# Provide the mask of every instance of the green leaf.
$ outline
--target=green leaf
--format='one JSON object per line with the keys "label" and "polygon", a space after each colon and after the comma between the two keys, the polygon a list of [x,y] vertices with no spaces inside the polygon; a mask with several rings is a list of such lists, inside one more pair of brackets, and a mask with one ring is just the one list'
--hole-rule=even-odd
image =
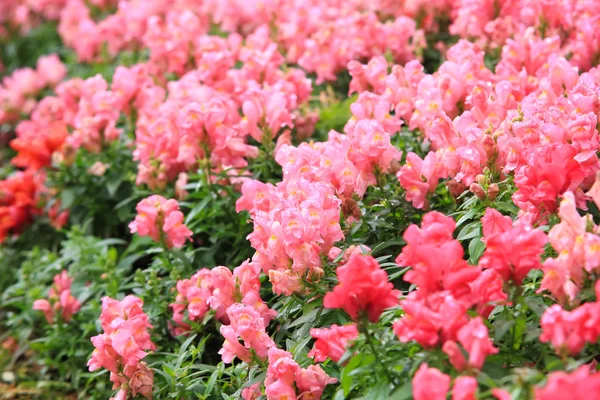
{"label": "green leaf", "polygon": [[383,399],[388,397],[390,389],[388,384],[385,380],[381,380],[376,383],[368,392],[365,398],[371,400]]}
{"label": "green leaf", "polygon": [[476,265],[478,262],[485,249],[485,243],[481,239],[481,237],[475,237],[470,241],[468,249],[469,251],[469,261],[472,265]]}
{"label": "green leaf", "polygon": [[318,313],[320,308],[319,309],[318,307],[311,310],[300,318],[298,318],[290,324],[289,323],[288,328],[292,328],[296,326],[301,325],[307,322],[311,322],[312,323]]}
{"label": "green leaf", "polygon": [[514,325],[516,321],[507,319],[503,316],[496,319],[493,324],[495,329],[494,341],[498,342],[505,336]]}
{"label": "green leaf", "polygon": [[123,176],[119,174],[115,174],[108,179],[106,183],[106,188],[111,198],[114,197],[117,191],[123,182]]}
{"label": "green leaf", "polygon": [[76,198],[75,188],[68,188],[61,191],[61,205],[62,209],[69,209],[73,204]]}
{"label": "green leaf", "polygon": [[477,237],[481,236],[481,222],[477,220],[472,222],[468,224],[461,230],[457,236],[457,241],[463,241]]}
{"label": "green leaf", "polygon": [[412,383],[409,379],[407,382],[402,385],[399,389],[392,393],[392,394],[389,398],[389,400],[408,400],[412,398]]}
{"label": "green leaf", "polygon": [[224,365],[221,361],[218,366],[216,370],[212,373],[208,381],[207,380],[206,388],[204,394],[206,396],[210,395],[212,392],[214,388],[216,382],[218,378],[222,375],[224,369]]}
{"label": "green leaf", "polygon": [[547,308],[546,304],[544,302],[542,297],[538,296],[530,296],[525,298],[525,302],[527,305],[536,315],[541,317],[544,313]]}
{"label": "green leaf", "polygon": [[401,239],[397,239],[399,240],[390,240],[380,243],[373,248],[371,253],[375,256],[376,255],[382,250],[389,247],[394,246],[400,246],[405,244],[405,241]]}

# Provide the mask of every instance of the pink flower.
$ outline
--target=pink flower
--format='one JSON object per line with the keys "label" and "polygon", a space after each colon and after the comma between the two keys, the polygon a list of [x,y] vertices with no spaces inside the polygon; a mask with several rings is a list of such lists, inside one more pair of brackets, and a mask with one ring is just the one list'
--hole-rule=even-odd
{"label": "pink flower", "polygon": [[507,300],[508,296],[503,290],[504,282],[498,272],[492,269],[481,271],[481,274],[473,281],[469,285],[471,290],[470,297],[477,305],[477,311],[482,317],[487,318],[497,304],[501,304]]}
{"label": "pink flower", "polygon": [[536,388],[534,392],[534,400],[557,400],[567,398],[589,398],[591,394],[597,393],[600,389],[600,374],[596,372],[591,372],[589,365],[582,365],[574,371],[570,373],[560,371],[551,373],[545,386],[541,388]]}
{"label": "pink flower", "polygon": [[134,296],[130,295],[119,301],[106,297],[102,298],[102,311],[100,318],[104,333],[90,338],[95,348],[88,363],[88,367],[91,372],[103,367],[111,372],[110,379],[114,384],[113,389],[120,388],[118,396],[128,397],[129,389],[133,390],[132,395],[141,394],[148,399],[152,397],[153,373],[141,359],[147,355],[147,351],[156,349],[155,345],[151,340],[148,330],[152,328],[147,316],[142,309],[143,304],[142,300]]}
{"label": "pink flower", "polygon": [[324,388],[329,384],[337,383],[337,379],[329,377],[319,365],[311,365],[304,369],[305,368],[300,369],[296,375],[296,385],[299,392],[298,397],[303,398],[313,398],[317,399],[321,398]]}
{"label": "pink flower", "polygon": [[152,399],[152,393],[154,377],[154,372],[150,369],[147,366],[144,362],[140,362],[139,366],[131,376],[129,384],[132,391],[132,395],[135,396],[139,393],[147,399]]}
{"label": "pink flower", "polygon": [[81,306],[80,302],[73,296],[71,294],[70,289],[65,289],[60,294],[60,307],[62,310],[62,317],[65,322],[69,322],[71,318],[74,314],[78,312]]}
{"label": "pink flower", "polygon": [[423,161],[416,154],[411,152],[406,156],[406,162],[396,174],[401,185],[406,191],[406,199],[411,202],[415,208],[426,208],[427,201],[426,196],[434,192],[437,186],[439,180],[442,176],[442,172],[437,164],[435,152],[429,152]]}
{"label": "pink flower", "polygon": [[500,234],[510,230],[514,224],[509,216],[504,216],[496,210],[492,208],[487,208],[485,212],[484,217],[481,219],[483,228],[483,234],[485,238],[492,236],[495,234]]}
{"label": "pink flower", "polygon": [[234,330],[229,326],[223,325],[225,326],[221,326],[220,331],[221,335],[225,338],[222,348],[219,352],[221,355],[223,362],[227,364],[232,362],[235,357],[247,363],[251,363],[251,352],[247,349],[241,344],[240,344],[237,336]]}
{"label": "pink flower", "polygon": [[594,303],[586,303],[571,311],[564,310],[561,306],[556,304],[547,309],[544,313],[541,320],[542,333],[540,336],[540,342],[547,342],[551,343],[557,353],[561,355],[576,355],[583,349],[587,342],[595,343],[600,336],[600,329],[598,329],[600,307],[600,303],[596,302]]}
{"label": "pink flower", "polygon": [[406,314],[393,324],[393,328],[400,341],[405,343],[414,340],[424,347],[430,348],[450,340],[457,340],[458,331],[467,323],[467,312],[469,304],[455,299],[449,291],[443,291],[425,296],[419,290],[411,292],[406,298],[401,300],[401,306]]}
{"label": "pink flower", "polygon": [[393,289],[393,284],[388,282],[387,274],[380,267],[376,260],[371,256],[362,255],[354,252],[345,264],[337,268],[336,272],[339,283],[333,290],[325,295],[323,303],[326,308],[343,308],[355,321],[364,313],[371,322],[376,322],[383,311],[398,304],[399,291]]}
{"label": "pink flower", "polygon": [[478,386],[477,381],[474,377],[468,376],[461,376],[456,378],[452,389],[452,400],[477,400],[476,394]]}
{"label": "pink flower", "polygon": [[290,295],[303,289],[302,280],[313,282],[319,280],[323,274],[321,254],[327,254],[335,242],[343,238],[339,223],[341,202],[334,194],[333,188],[328,184],[321,182],[312,182],[302,178],[286,179],[275,187],[271,185],[245,182],[242,188],[243,196],[237,203],[237,210],[245,209],[249,210],[254,222],[254,230],[248,237],[253,248],[257,251],[253,258],[252,264],[259,267],[268,275],[275,293]]}
{"label": "pink flower", "polygon": [[[265,331],[266,326],[265,321],[254,307],[238,303],[236,303],[227,308],[230,325],[225,325],[221,327],[221,333],[226,339],[222,349],[219,353],[222,354],[223,362],[230,363],[233,358],[237,357],[248,363],[250,362],[250,353],[245,349],[252,349],[257,356],[263,359],[267,357],[268,352],[275,344]],[[238,338],[244,342],[244,346],[239,345]]]}
{"label": "pink flower", "polygon": [[178,200],[180,201],[186,198],[189,193],[185,190],[185,186],[187,185],[188,181],[188,177],[187,173],[182,172],[178,175],[178,179],[175,183],[175,195],[177,199]]}
{"label": "pink flower", "polygon": [[[504,281],[512,280],[519,286],[530,270],[541,268],[540,259],[547,241],[547,237],[542,231],[534,229],[525,222],[518,222],[509,229],[502,232],[496,232],[485,238],[486,244],[486,249],[480,261],[480,265],[483,269],[492,268],[496,270],[502,277]],[[489,223],[486,221],[488,233],[493,230],[489,227]]]}
{"label": "pink flower", "polygon": [[33,310],[43,311],[46,319],[50,324],[54,323],[55,315],[60,312],[61,319],[65,322],[69,322],[73,315],[78,312],[81,307],[80,302],[72,295],[70,290],[73,279],[68,274],[65,269],[61,273],[56,275],[53,280],[54,284],[49,291],[49,300],[35,300],[33,304]]}
{"label": "pink flower", "polygon": [[128,224],[132,234],[137,232],[140,236],[150,236],[154,241],[159,242],[163,241],[168,248],[178,248],[183,246],[186,240],[191,240],[192,233],[183,223],[184,217],[179,208],[176,200],[172,199],[168,200],[161,196],[157,195],[153,195],[143,200],[137,205],[136,209],[138,213],[134,221]]}
{"label": "pink flower", "polygon": [[262,394],[261,388],[261,384],[260,383],[256,383],[252,385],[247,387],[242,390],[242,398],[245,400],[255,400],[259,398]]}
{"label": "pink flower", "polygon": [[407,244],[395,261],[400,265],[412,267],[404,276],[405,281],[416,284],[423,293],[431,293],[443,290],[451,290],[457,298],[468,296],[470,290],[469,286],[480,274],[479,268],[469,266],[463,258],[463,249],[460,243],[452,237],[455,224],[453,219],[438,212],[431,212],[424,215],[421,229],[415,225],[409,226],[403,236]]}
{"label": "pink flower", "polygon": [[[289,352],[272,347],[268,353],[268,360],[269,364],[266,375],[265,384],[267,399],[282,400],[290,400],[296,398],[311,398],[319,399],[326,385],[337,382],[337,380],[329,377],[320,366],[311,365],[305,369],[300,367],[293,359]],[[295,385],[299,393],[294,389]]]}
{"label": "pink flower", "polygon": [[36,69],[41,78],[45,81],[46,85],[51,86],[56,86],[67,74],[67,70],[66,66],[62,63],[56,54],[45,56],[38,58]]}
{"label": "pink flower", "polygon": [[35,300],[33,304],[33,310],[42,311],[43,311],[45,317],[48,323],[51,324],[54,322],[54,311],[49,301],[44,299],[40,300]]}
{"label": "pink flower", "polygon": [[367,65],[363,65],[359,62],[355,60],[350,61],[347,67],[349,72],[352,77],[349,88],[349,95],[355,92],[361,93],[367,91],[372,91],[379,94],[385,91],[385,83],[388,73],[388,64],[384,56],[378,56],[372,58]]}
{"label": "pink flower", "polygon": [[586,194],[591,197],[594,202],[599,209],[600,207],[600,173],[598,173],[595,180],[593,185]]}
{"label": "pink flower", "polygon": [[184,313],[187,309],[187,319],[190,321],[201,322],[205,315],[209,310],[208,300],[212,294],[214,288],[211,270],[206,269],[202,269],[195,274],[189,279],[178,280],[176,287],[178,292],[175,302],[169,305],[173,311],[173,319],[176,325],[171,328],[174,335],[184,334],[192,329],[185,321],[185,317]]}
{"label": "pink flower", "polygon": [[512,398],[511,394],[507,391],[503,389],[499,388],[493,388],[491,392],[494,397],[499,400],[511,400]]}
{"label": "pink flower", "polygon": [[445,353],[449,356],[451,364],[459,371],[463,371],[466,367],[480,370],[483,366],[486,357],[491,354],[495,354],[499,351],[493,345],[488,335],[488,331],[481,318],[478,317],[471,320],[459,330],[457,334],[459,342],[468,354],[469,358],[465,361],[461,351],[457,347],[455,343],[451,341],[445,343],[443,349]]}
{"label": "pink flower", "polygon": [[415,400],[445,400],[450,387],[451,378],[435,368],[429,368],[427,364],[423,363],[414,376],[412,381],[413,389],[413,396]]}
{"label": "pink flower", "polygon": [[295,389],[292,385],[280,380],[276,380],[271,384],[267,386],[265,392],[268,400],[284,400],[297,398]]}
{"label": "pink flower", "polygon": [[313,358],[317,362],[322,362],[329,358],[338,363],[340,359],[345,352],[349,341],[358,337],[358,331],[355,324],[340,326],[334,324],[328,328],[312,328],[310,331],[311,336],[316,339],[314,347],[308,354],[308,356]]}

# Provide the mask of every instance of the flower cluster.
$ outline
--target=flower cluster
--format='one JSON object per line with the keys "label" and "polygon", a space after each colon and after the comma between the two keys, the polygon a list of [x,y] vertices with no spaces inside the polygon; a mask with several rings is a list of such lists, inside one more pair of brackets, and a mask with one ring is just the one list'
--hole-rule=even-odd
{"label": "flower cluster", "polygon": [[345,352],[349,342],[352,340],[357,338],[359,333],[355,324],[352,324],[340,326],[334,324],[328,328],[312,328],[310,332],[311,336],[316,339],[314,347],[308,354],[308,356],[313,358],[316,362],[322,362],[329,358],[338,363]]}
{"label": "flower cluster", "polygon": [[381,269],[378,262],[371,255],[364,255],[355,252],[349,256],[347,262],[337,268],[336,273],[339,283],[332,291],[326,294],[323,300],[324,307],[331,308],[341,308],[348,313],[353,320],[360,321],[363,316],[372,322],[377,322],[382,312],[386,309],[397,305],[400,292],[393,289],[393,284],[388,282],[386,271]]}
{"label": "flower cluster", "polygon": [[[249,364],[253,361],[253,357],[257,357],[261,359],[265,359],[270,349],[275,347],[275,344],[265,330],[267,324],[264,319],[255,308],[249,305],[236,303],[227,308],[227,316],[229,321],[229,325],[223,325],[220,329],[221,334],[225,339],[223,346],[219,353],[222,357],[223,362],[230,364],[235,357]],[[243,340],[243,345],[238,341]]]}
{"label": "flower cluster", "polygon": [[[300,2],[270,1],[257,4],[241,4],[239,0],[217,1],[212,0],[198,4],[184,0],[177,0],[172,5],[159,0],[144,1],[134,0],[121,1],[115,12],[100,20],[95,18],[90,7],[83,0],[70,0],[60,15],[59,32],[66,45],[73,48],[82,62],[100,59],[102,46],[107,45],[109,55],[114,57],[121,51],[143,46],[149,49],[152,69],[182,74],[194,65],[215,74],[233,65],[228,51],[222,51],[218,42],[207,36],[211,23],[218,24],[224,31],[248,33],[267,29],[269,25],[278,27],[272,34],[275,42],[266,55],[250,51],[247,57],[259,68],[274,57],[285,60],[276,47],[284,49],[286,62],[297,64],[308,72],[316,73],[318,82],[336,79],[336,75],[351,60],[376,56],[389,52],[398,63],[410,60],[426,44],[423,32],[417,29],[415,21],[407,16],[395,15],[400,7],[388,5],[385,15],[391,18],[383,23],[378,16],[379,9],[370,1],[324,3],[316,1]],[[95,5],[105,9],[110,6],[112,0]]]}
{"label": "flower cluster", "polygon": [[575,196],[570,192],[566,192],[560,204],[558,214],[561,218],[561,222],[552,227],[548,235],[551,245],[558,254],[556,258],[547,258],[543,264],[544,276],[540,286],[540,291],[546,290],[550,292],[557,301],[564,305],[571,304],[576,305],[578,295],[586,280],[586,276],[595,272],[600,265],[600,239],[598,227],[594,223],[590,215],[581,217],[577,210]]}
{"label": "flower cluster", "polygon": [[339,215],[341,202],[335,195],[331,186],[321,182],[313,182],[300,178],[285,180],[276,186],[252,180],[245,181],[242,187],[242,196],[237,203],[237,211],[249,210],[254,223],[254,230],[248,237],[253,248],[257,251],[253,260],[269,277],[275,293],[289,295],[303,290],[305,280],[312,282],[320,279],[323,273],[321,256],[327,254],[335,242],[344,238],[339,223]]}
{"label": "flower cluster", "polygon": [[[294,360],[289,352],[275,348],[271,348],[268,353],[268,367],[265,382],[265,392],[267,399],[272,400],[290,398],[309,398],[320,399],[324,389],[329,384],[336,383],[337,380],[328,376],[320,366],[312,365],[306,368],[301,368]],[[253,397],[245,398],[244,400],[252,399]]]}
{"label": "flower cluster", "polygon": [[534,396],[535,400],[556,400],[567,397],[574,397],[578,398],[587,396],[591,393],[595,393],[600,387],[600,374],[593,369],[588,365],[583,365],[570,373],[560,371],[549,374],[547,383],[544,387],[535,389]]}
{"label": "flower cluster", "polygon": [[110,371],[110,379],[113,384],[113,389],[120,389],[115,399],[127,399],[130,393],[133,397],[139,393],[148,399],[152,399],[152,391],[154,376],[153,371],[141,360],[147,355],[147,351],[155,350],[156,348],[150,337],[148,330],[152,328],[147,316],[142,309],[144,301],[130,294],[120,301],[105,296],[102,300],[102,312],[100,319],[104,333],[90,338],[95,348],[88,363],[89,370],[94,371],[100,368],[104,368]]}
{"label": "flower cluster", "polygon": [[[173,336],[189,335],[210,323],[225,339],[219,353],[229,373],[212,375],[235,382],[250,380],[246,388],[209,384],[210,394],[257,399],[318,399],[334,380],[317,364],[331,358],[332,376],[351,356],[376,362],[390,396],[413,366],[413,397],[417,400],[469,400],[490,395],[505,400],[511,395],[482,378],[482,370],[500,361],[503,366],[525,366],[519,351],[556,352],[570,372],[552,372],[544,383],[525,375],[511,382],[536,399],[550,400],[596,393],[600,380],[586,353],[600,339],[600,281],[600,229],[597,224],[600,205],[599,117],[600,111],[600,3],[596,0],[259,0],[0,0],[0,42],[26,32],[44,20],[51,20],[69,53],[103,74],[65,80],[69,71],[56,55],[42,56],[35,68],[8,69],[0,85],[0,125],[11,146],[0,153],[13,155],[0,181],[0,242],[19,233],[38,216],[46,214],[56,228],[64,225],[69,215],[58,199],[82,190],[63,176],[82,169],[99,182],[107,164],[96,159],[116,149],[130,153],[136,169],[123,178],[154,194],[140,201],[129,232],[149,237],[166,250],[215,244],[232,225],[207,212],[207,223],[226,227],[192,235],[206,209],[231,206],[249,215],[252,231],[247,238],[254,255],[232,270],[227,265],[193,271],[185,257],[201,257],[205,265],[227,264],[212,248],[181,252],[168,277],[159,272],[161,288],[172,289],[170,331]],[[119,399],[152,395],[154,372],[142,359],[156,347],[150,337],[151,326],[140,299],[130,295],[119,301],[104,297],[100,321],[105,332],[91,339],[95,349],[88,369],[108,369]],[[47,299],[36,299],[33,308],[44,313],[48,323],[68,322],[81,306],[70,292],[72,280],[65,271],[55,277]],[[340,375],[342,396],[370,396],[372,377],[362,376],[361,367]],[[185,219],[177,200],[196,201],[204,188],[211,191],[205,202]],[[387,367],[396,350],[409,348],[413,363]],[[152,250],[131,269],[153,274],[160,263],[148,263]],[[422,221],[401,232],[389,232],[390,220]],[[388,276],[383,260],[397,253],[398,273]],[[548,373],[552,356],[535,358],[535,368]],[[309,354],[301,354],[311,344],[296,340],[309,331],[314,342]],[[503,342],[505,327],[512,329],[512,343]],[[178,398],[190,386],[175,382]],[[115,281],[115,294],[132,289]],[[550,307],[542,311],[529,306],[530,300]],[[519,336],[524,327],[530,332],[525,344]],[[179,381],[191,376],[172,371]],[[261,372],[265,381],[254,383]]]}
{"label": "flower cluster", "polygon": [[596,297],[597,301],[585,303],[570,311],[565,310],[560,305],[555,304],[546,310],[543,315],[541,321],[542,334],[540,336],[540,341],[550,343],[558,354],[563,355],[576,355],[584,348],[587,343],[596,343],[600,337],[600,331],[598,328],[598,313],[600,310],[600,282],[597,282],[595,286]]}
{"label": "flower cluster", "polygon": [[200,323],[209,310],[209,307],[207,302],[213,291],[213,283],[211,271],[207,269],[201,269],[189,279],[179,280],[176,285],[177,293],[176,299],[174,303],[170,304],[170,308],[173,310],[173,318],[174,324],[171,328],[173,334],[176,336],[189,332],[192,327],[184,320],[185,316],[184,313],[187,309],[187,320]]}
{"label": "flower cluster", "polygon": [[0,85],[0,124],[17,122],[22,114],[30,114],[38,103],[36,98],[45,88],[54,87],[66,76],[67,72],[66,66],[61,62],[57,55],[52,55],[44,56],[38,59],[36,69],[28,68],[19,69],[3,79]]}
{"label": "flower cluster", "polygon": [[216,318],[225,323],[230,323],[228,309],[232,306],[238,304],[250,306],[256,310],[266,325],[276,316],[276,312],[268,308],[259,296],[260,284],[259,275],[260,271],[253,263],[246,261],[232,271],[222,265],[211,269],[201,269],[189,279],[177,281],[177,293],[176,301],[169,306],[173,309],[175,326],[172,331],[175,336],[191,331],[191,326],[184,321],[184,313],[187,309],[187,320],[197,322],[201,321],[210,309],[214,309]]}
{"label": "flower cluster", "polygon": [[[453,219],[436,212],[430,212],[424,216],[421,228],[411,224],[403,236],[407,244],[396,260],[398,264],[412,267],[403,277],[406,281],[416,285],[417,289],[409,293],[400,303],[406,315],[394,323],[394,331],[401,342],[416,341],[424,347],[431,348],[440,345],[449,358],[452,365],[459,371],[467,369],[481,370],[486,357],[498,351],[492,344],[488,336],[488,329],[481,317],[469,319],[467,312],[472,307],[485,318],[492,310],[491,304],[498,303],[506,300],[507,296],[502,289],[502,277],[493,269],[483,270],[479,267],[469,265],[463,259],[463,249],[459,242],[451,237],[456,226]],[[465,359],[461,347],[469,357]]]}
{"label": "flower cluster", "polygon": [[38,206],[39,195],[43,187],[43,177],[37,174],[32,170],[20,171],[4,180],[0,180],[0,242],[4,241],[7,236],[11,234],[17,234],[33,219],[34,215],[40,214],[41,210]]}
{"label": "flower cluster", "polygon": [[33,304],[33,309],[43,312],[45,317],[49,324],[54,323],[57,315],[59,315],[61,320],[65,322],[69,322],[73,315],[78,312],[81,306],[80,302],[71,294],[71,285],[73,280],[64,269],[61,273],[56,275],[53,279],[54,283],[48,294],[49,300],[43,299],[35,300]]}
{"label": "flower cluster", "polygon": [[149,236],[156,242],[163,244],[168,248],[178,248],[183,246],[187,240],[191,240],[192,233],[183,223],[184,217],[176,200],[172,199],[168,200],[159,195],[153,195],[143,200],[137,205],[136,209],[138,213],[134,221],[128,225],[132,233],[137,233],[141,236]]}
{"label": "flower cluster", "polygon": [[474,44],[462,40],[447,51],[447,59],[433,75],[425,74],[420,63],[415,59],[404,66],[394,65],[389,75],[384,60],[375,58],[366,65],[351,64],[352,77],[351,89],[363,93],[370,89],[391,103],[393,111],[414,129],[418,128],[431,143],[433,150],[423,159],[413,153],[407,155],[407,163],[398,170],[399,182],[406,191],[406,198],[419,208],[428,206],[428,198],[442,178],[450,178],[463,189],[469,187],[475,193],[493,200],[498,193],[496,182],[483,183],[482,176],[486,168],[513,174],[518,190],[513,197],[515,203],[531,221],[542,219],[555,210],[557,197],[570,189],[581,199],[579,188],[588,189],[598,169],[596,155],[592,150],[598,141],[598,134],[594,126],[598,109],[595,93],[595,69],[578,76],[577,68],[561,57],[551,40],[545,40],[535,50],[544,52],[549,61],[546,65],[525,66],[523,59],[531,58],[531,47],[503,52],[494,74],[484,66],[484,53]]}
{"label": "flower cluster", "polygon": [[482,220],[484,238],[486,249],[479,264],[484,269],[493,269],[500,275],[505,282],[511,280],[517,285],[521,284],[523,280],[531,270],[541,268],[540,259],[547,241],[547,237],[542,231],[534,229],[525,221],[519,221],[513,225],[510,217],[504,216],[494,209],[488,208]]}

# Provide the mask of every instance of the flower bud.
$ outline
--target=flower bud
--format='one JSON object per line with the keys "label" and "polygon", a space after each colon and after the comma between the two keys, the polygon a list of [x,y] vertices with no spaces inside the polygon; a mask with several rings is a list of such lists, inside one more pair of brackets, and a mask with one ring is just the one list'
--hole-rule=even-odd
{"label": "flower bud", "polygon": [[350,216],[357,220],[360,219],[360,218],[362,214],[360,209],[356,201],[350,197],[347,197],[343,200],[341,208],[344,215],[350,217]]}
{"label": "flower bud", "polygon": [[138,370],[134,372],[129,382],[132,393],[134,396],[139,393],[147,399],[152,399],[152,389],[153,385],[154,375],[153,371],[147,368],[146,364],[144,362],[140,362]]}
{"label": "flower bud", "polygon": [[466,188],[464,184],[460,182],[458,182],[454,180],[448,180],[447,185],[448,189],[452,197],[457,198],[463,193]]}
{"label": "flower bud", "polygon": [[497,197],[500,191],[500,190],[497,184],[493,183],[488,187],[487,195],[489,200],[492,201]]}
{"label": "flower bud", "polygon": [[175,184],[175,196],[177,200],[182,201],[188,194],[188,193],[185,189],[186,184],[187,186],[188,180],[188,174],[184,172],[181,172],[178,176],[178,178]]}
{"label": "flower bud", "polygon": [[99,161],[98,161],[92,165],[87,171],[89,174],[97,176],[103,176],[105,173],[108,167],[108,165]]}
{"label": "flower bud", "polygon": [[480,200],[484,200],[486,197],[485,191],[483,189],[480,184],[474,183],[470,186],[469,190],[477,196]]}
{"label": "flower bud", "polygon": [[495,155],[497,151],[497,149],[496,144],[493,137],[489,135],[485,134],[481,140],[481,144],[486,154],[488,160],[492,159]]}
{"label": "flower bud", "polygon": [[486,176],[482,174],[478,174],[475,178],[475,182],[483,186],[487,184],[488,182],[488,180]]}

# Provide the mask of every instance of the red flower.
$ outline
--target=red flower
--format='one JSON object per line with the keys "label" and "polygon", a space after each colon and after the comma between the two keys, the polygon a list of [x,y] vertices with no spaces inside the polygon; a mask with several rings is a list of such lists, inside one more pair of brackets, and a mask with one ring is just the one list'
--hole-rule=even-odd
{"label": "red flower", "polygon": [[337,268],[339,283],[332,292],[325,294],[324,303],[325,308],[342,308],[356,321],[362,312],[366,312],[371,322],[376,322],[383,311],[398,304],[399,291],[393,289],[393,284],[388,281],[387,274],[380,267],[377,261],[373,257],[354,253],[348,259],[347,263]]}
{"label": "red flower", "polygon": [[547,241],[547,235],[541,231],[533,229],[530,225],[525,222],[518,222],[511,227],[502,231],[490,228],[487,223],[486,218],[489,214],[484,217],[484,228],[490,235],[485,237],[486,245],[486,250],[480,261],[480,266],[484,269],[492,268],[496,270],[501,276],[504,281],[514,280],[515,284],[520,285],[525,276],[533,269],[541,269],[540,258],[544,251],[544,246]]}
{"label": "red flower", "polygon": [[358,331],[356,325],[352,324],[343,326],[333,325],[329,328],[311,329],[310,333],[313,338],[317,339],[313,349],[308,353],[309,357],[313,357],[316,362],[322,362],[329,358],[336,362],[338,362],[346,350],[347,345],[350,340],[355,339],[358,335]]}
{"label": "red flower", "polygon": [[413,388],[413,396],[414,400],[445,400],[450,387],[450,376],[444,374],[435,368],[429,368],[427,364],[422,364],[412,380]]}
{"label": "red flower", "polygon": [[54,122],[49,125],[31,121],[25,121],[20,123],[16,131],[18,137],[11,141],[10,145],[18,154],[12,159],[12,163],[19,167],[31,168],[37,170],[50,165],[52,154],[61,148],[68,135],[66,124],[63,122]]}

